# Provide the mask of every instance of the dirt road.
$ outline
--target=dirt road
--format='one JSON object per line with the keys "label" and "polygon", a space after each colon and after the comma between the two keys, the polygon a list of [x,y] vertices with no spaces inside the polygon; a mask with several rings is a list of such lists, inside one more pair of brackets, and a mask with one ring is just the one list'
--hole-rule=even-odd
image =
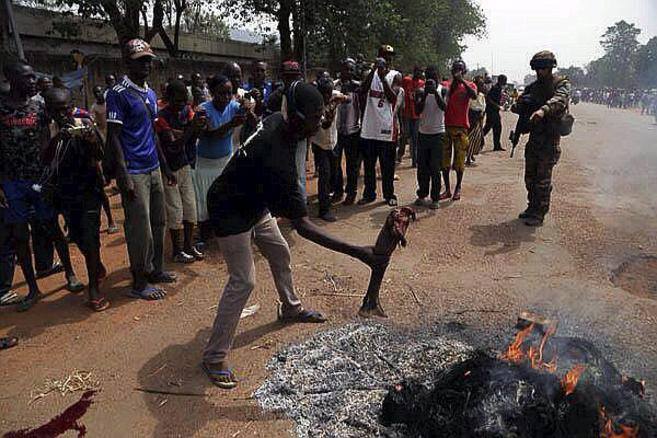
{"label": "dirt road", "polygon": [[[633,112],[580,104],[573,109],[578,121],[573,135],[563,141],[563,156],[557,168],[552,212],[543,228],[529,229],[515,218],[525,205],[522,151],[512,161],[506,153],[491,153],[489,142],[476,167],[467,170],[462,200],[434,212],[422,209],[409,234],[409,247],[396,253],[382,290],[383,306],[389,312],[391,324],[414,325],[453,321],[480,330],[483,342],[493,345],[506,343],[520,310],[531,309],[561,319],[560,332],[589,338],[615,362],[621,371],[646,379],[651,393],[657,381],[657,294],[653,259],[642,257],[657,254],[657,195],[653,184],[657,179],[657,125]],[[257,261],[258,285],[249,304],[260,303],[260,311],[241,322],[232,358],[242,382],[237,391],[223,392],[210,385],[199,367],[200,353],[208,334],[226,272],[218,254],[213,252],[207,261],[178,269],[180,281],[164,302],[136,302],[123,296],[129,281],[123,237],[110,236],[103,241],[103,250],[112,272],[105,285],[113,304],[109,311],[95,315],[82,306],[82,298],[57,289],[64,283],[60,277],[42,282],[48,297],[28,313],[18,314],[8,309],[0,309],[0,335],[16,335],[22,340],[19,347],[0,353],[0,432],[40,426],[80,398],[81,392],[62,396],[54,392],[30,404],[47,379],[64,379],[76,370],[91,371],[101,390],[81,422],[91,436],[220,436],[289,436],[290,421],[260,410],[249,397],[267,375],[265,364],[280,345],[304,339],[320,326],[282,326],[275,322],[275,289],[264,260]],[[305,304],[330,316],[329,327],[355,320],[361,296],[366,287],[369,272],[357,262],[322,249],[287,232],[293,251],[294,276]],[[367,207],[338,208],[339,221],[326,229],[354,242],[372,243],[389,210],[381,204]],[[406,160],[397,173],[402,177],[396,188],[403,204],[414,201],[415,177]],[[618,282],[644,289],[633,294],[611,283],[615,273]],[[195,394],[186,396],[143,393],[135,388]],[[505,134],[513,117],[505,114]]]}

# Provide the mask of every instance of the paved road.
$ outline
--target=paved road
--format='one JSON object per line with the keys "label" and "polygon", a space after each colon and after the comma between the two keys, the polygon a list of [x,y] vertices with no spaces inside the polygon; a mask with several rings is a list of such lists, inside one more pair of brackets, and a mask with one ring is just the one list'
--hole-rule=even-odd
{"label": "paved road", "polygon": [[[527,308],[561,319],[560,333],[586,337],[607,353],[622,371],[647,379],[650,392],[655,392],[657,349],[657,300],[634,295],[613,285],[609,276],[624,261],[642,255],[657,254],[657,200],[654,184],[657,179],[657,125],[635,113],[582,104],[574,107],[577,123],[574,134],[563,141],[563,158],[557,167],[553,211],[544,227],[531,230],[514,218],[525,207],[521,154],[511,161],[507,154],[484,152],[477,167],[467,170],[463,200],[434,212],[422,210],[409,235],[410,246],[396,253],[381,294],[392,324],[411,325],[457,322],[481,333],[480,343],[498,347],[509,341],[518,312]],[[81,306],[81,298],[58,290],[60,278],[43,282],[49,297],[26,315],[0,309],[0,335],[19,335],[21,346],[1,354],[0,432],[39,426],[81,397],[81,393],[65,395],[51,394],[31,405],[27,403],[48,377],[62,379],[76,370],[92,371],[102,389],[82,421],[91,436],[287,436],[291,423],[270,413],[263,413],[248,397],[266,377],[265,363],[280,345],[305,338],[319,327],[285,327],[275,323],[275,291],[264,260],[257,261],[258,285],[250,302],[262,304],[259,313],[241,322],[233,359],[243,384],[234,392],[222,392],[209,385],[199,368],[200,351],[208,335],[225,272],[219,254],[211,254],[208,261],[181,269],[181,282],[166,301],[156,303],[134,302],[123,297],[128,280],[123,239],[113,236],[103,241],[103,249],[113,273],[105,284],[114,306],[104,314],[92,314]],[[331,316],[330,327],[354,320],[360,299],[348,295],[363,293],[369,275],[366,269],[346,257],[329,253],[289,232],[296,283],[306,304]],[[382,204],[366,208],[353,207],[338,209],[340,221],[326,227],[332,232],[359,243],[373,242],[388,211]],[[413,202],[414,174],[406,162],[398,171],[401,178],[398,189],[402,202]],[[135,391],[135,387],[193,393],[200,396],[158,395]],[[411,287],[422,304],[412,298]],[[505,115],[507,126],[514,117]]]}

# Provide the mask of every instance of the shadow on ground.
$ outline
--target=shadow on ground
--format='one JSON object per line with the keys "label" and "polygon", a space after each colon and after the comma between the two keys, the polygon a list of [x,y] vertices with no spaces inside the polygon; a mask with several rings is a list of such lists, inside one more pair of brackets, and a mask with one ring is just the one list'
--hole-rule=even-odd
{"label": "shadow on ground", "polygon": [[474,225],[469,228],[472,232],[470,243],[475,246],[482,247],[491,247],[491,249],[485,252],[485,256],[493,256],[508,253],[518,249],[523,242],[535,242],[535,228],[526,226],[519,218],[509,221],[497,224],[478,225]]}

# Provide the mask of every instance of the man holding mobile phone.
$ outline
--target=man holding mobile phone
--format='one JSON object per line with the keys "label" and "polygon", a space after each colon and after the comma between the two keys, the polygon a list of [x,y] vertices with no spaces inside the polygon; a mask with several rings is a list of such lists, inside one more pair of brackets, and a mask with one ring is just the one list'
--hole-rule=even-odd
{"label": "man holding mobile phone", "polygon": [[176,80],[168,84],[166,91],[166,99],[167,105],[159,112],[155,127],[163,152],[172,171],[176,177],[177,185],[165,187],[165,194],[167,221],[172,243],[172,260],[177,263],[189,263],[203,259],[203,255],[193,244],[193,235],[197,220],[197,214],[195,188],[192,177],[192,167],[195,163],[197,150],[196,145],[198,137],[207,124],[207,113],[202,110],[195,113],[191,106],[187,103],[188,97],[187,90],[183,82]]}

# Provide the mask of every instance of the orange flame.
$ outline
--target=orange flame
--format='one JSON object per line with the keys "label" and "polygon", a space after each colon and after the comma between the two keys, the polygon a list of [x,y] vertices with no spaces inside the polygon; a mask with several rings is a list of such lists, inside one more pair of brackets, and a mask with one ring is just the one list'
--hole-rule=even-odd
{"label": "orange flame", "polygon": [[527,327],[517,333],[514,340],[508,347],[506,352],[501,355],[501,358],[510,362],[515,363],[520,363],[526,356],[521,347],[526,337],[530,334],[534,327],[533,323]]}
{"label": "orange flame", "polygon": [[608,417],[605,407],[601,405],[600,410],[600,415],[603,423],[604,423],[601,434],[601,438],[637,438],[639,430],[638,426],[634,427],[622,424],[618,425],[618,427],[621,431],[620,433],[616,432],[617,428],[614,427],[614,423],[612,419]]}
{"label": "orange flame", "polygon": [[561,382],[562,388],[566,396],[574,392],[575,388],[582,373],[585,371],[586,367],[581,364],[576,364],[571,370],[566,373]]}
{"label": "orange flame", "polygon": [[524,359],[528,359],[532,368],[537,369],[543,369],[553,373],[557,370],[557,356],[555,355],[551,362],[543,362],[544,348],[550,336],[554,335],[556,329],[552,326],[545,332],[541,340],[539,347],[530,346],[526,353],[522,349],[522,344],[535,327],[534,322],[527,327],[517,333],[513,342],[508,347],[506,352],[501,355],[501,359],[514,363],[521,363]]}

